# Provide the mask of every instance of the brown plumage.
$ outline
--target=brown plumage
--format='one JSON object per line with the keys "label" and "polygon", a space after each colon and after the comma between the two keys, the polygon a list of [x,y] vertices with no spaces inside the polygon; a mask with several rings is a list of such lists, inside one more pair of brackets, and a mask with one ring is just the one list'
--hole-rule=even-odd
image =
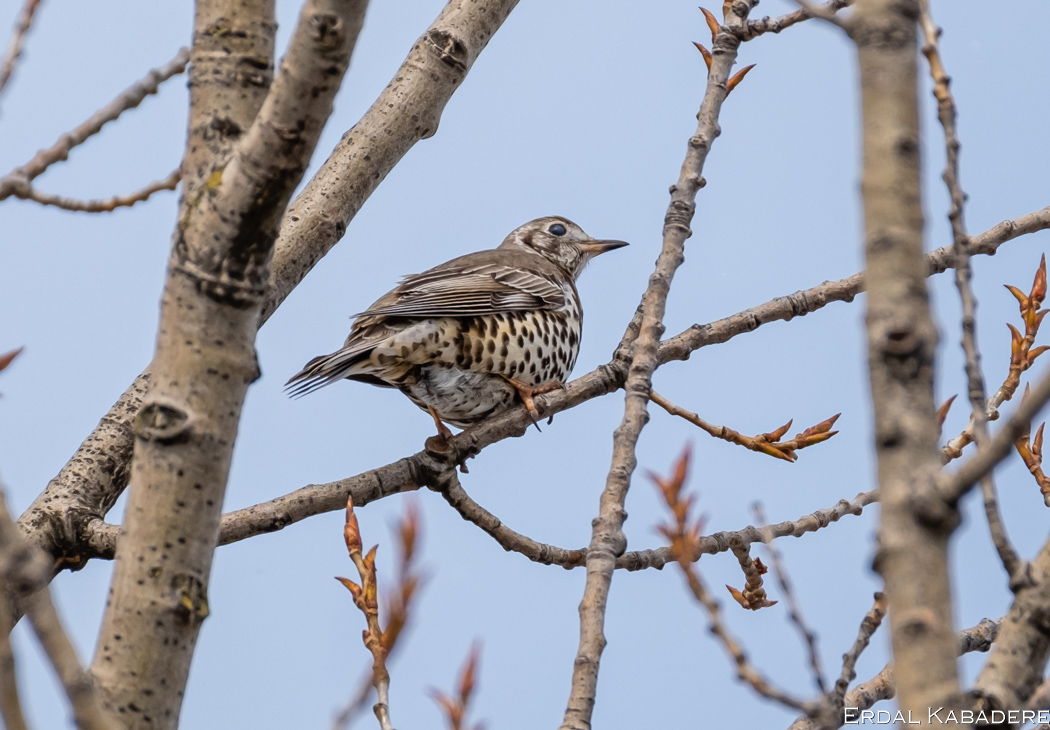
{"label": "brown plumage", "polygon": [[417,405],[431,413],[444,436],[448,434],[441,421],[464,428],[511,407],[518,395],[532,415],[537,418],[530,396],[564,383],[571,371],[579,350],[583,311],[574,282],[590,258],[627,243],[592,239],[577,225],[562,217],[543,217],[514,230],[498,248],[464,255],[420,274],[405,277],[398,286],[356,317],[342,349],[314,359],[287,382],[292,395],[302,395],[344,378],[400,389]]}

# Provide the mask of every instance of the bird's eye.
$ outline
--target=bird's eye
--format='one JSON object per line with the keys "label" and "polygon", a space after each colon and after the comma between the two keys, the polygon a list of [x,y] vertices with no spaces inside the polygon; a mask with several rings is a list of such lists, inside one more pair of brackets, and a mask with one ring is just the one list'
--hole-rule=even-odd
{"label": "bird's eye", "polygon": [[567,231],[566,227],[559,223],[551,225],[547,230],[552,234],[559,237],[565,235]]}

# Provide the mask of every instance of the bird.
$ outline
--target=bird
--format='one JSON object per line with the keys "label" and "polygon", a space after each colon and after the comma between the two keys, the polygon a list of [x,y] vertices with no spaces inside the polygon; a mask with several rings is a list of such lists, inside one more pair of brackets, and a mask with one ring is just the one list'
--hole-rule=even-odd
{"label": "bird", "polygon": [[566,217],[550,216],[533,220],[512,231],[497,248],[470,253],[420,273],[404,277],[396,287],[353,318],[350,333],[339,351],[313,358],[285,384],[290,396],[299,397],[344,378],[399,390],[432,417],[438,430],[437,443],[446,445],[452,434],[445,423],[465,430],[491,416],[509,411],[520,400],[535,425],[539,416],[533,396],[563,387],[576,361],[580,346],[583,310],[575,282],[591,258],[629,244],[623,241],[594,239]]}

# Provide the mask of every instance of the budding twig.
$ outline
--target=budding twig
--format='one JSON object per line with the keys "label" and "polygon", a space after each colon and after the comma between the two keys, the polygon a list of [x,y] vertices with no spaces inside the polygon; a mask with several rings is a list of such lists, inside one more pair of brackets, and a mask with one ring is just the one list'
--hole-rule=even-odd
{"label": "budding twig", "polygon": [[689,451],[688,447],[677,462],[671,477],[665,479],[650,472],[649,477],[655,482],[671,512],[672,521],[657,528],[669,541],[672,555],[682,571],[691,592],[707,613],[709,621],[709,630],[716,638],[735,664],[738,679],[745,682],[760,695],[810,715],[819,710],[817,704],[795,698],[775,687],[751,664],[743,648],[728,631],[722,619],[719,602],[710,594],[691,560],[697,549],[701,527],[701,521],[691,522],[690,511],[696,496],[682,496],[682,490],[688,473]]}
{"label": "budding twig", "polygon": [[[1020,384],[1022,374],[1030,368],[1038,357],[1050,348],[1046,346],[1033,347],[1042,321],[1048,311],[1040,308],[1047,292],[1047,275],[1044,255],[1034,277],[1032,288],[1027,295],[1015,286],[1004,285],[1018,301],[1021,317],[1025,327],[1024,335],[1012,324],[1007,324],[1011,334],[1011,354],[1008,375],[995,394],[987,399],[986,412],[987,420],[991,421],[999,419],[999,407],[1014,396]],[[947,463],[961,456],[964,448],[974,441],[975,420],[972,415],[966,428],[942,447],[943,460]]]}
{"label": "budding twig", "polygon": [[448,723],[449,730],[481,730],[483,724],[479,723],[470,727],[464,724],[470,701],[477,684],[478,667],[480,656],[480,645],[475,641],[470,651],[461,670],[456,688],[456,697],[451,697],[436,689],[431,690],[432,697],[442,709]]}
{"label": "budding twig", "polygon": [[696,414],[681,408],[653,390],[650,399],[670,414],[681,417],[697,426],[712,436],[776,458],[791,462],[797,461],[796,451],[826,441],[839,432],[830,430],[841,414],[837,414],[816,425],[806,429],[787,442],[779,441],[787,433],[793,421],[789,420],[786,424],[772,432],[760,434],[754,437],[745,436],[727,427],[711,424]]}
{"label": "budding twig", "polygon": [[776,605],[777,601],[768,599],[764,586],[762,576],[767,573],[768,569],[759,558],[750,558],[749,547],[740,539],[731,540],[730,547],[738,561],[745,577],[745,586],[743,590],[739,590],[729,585],[725,585],[735,601],[745,609],[754,611]]}
{"label": "budding twig", "polygon": [[[347,501],[344,540],[350,557],[358,571],[360,584],[346,578],[336,577],[351,593],[355,604],[365,617],[367,627],[362,633],[363,643],[373,657],[371,683],[377,694],[377,702],[373,708],[382,730],[393,730],[389,707],[389,689],[390,679],[386,661],[409,617],[409,606],[419,587],[420,577],[413,567],[419,532],[419,510],[410,502],[398,527],[398,539],[401,549],[398,576],[398,589],[388,602],[389,616],[385,630],[380,625],[377,582],[375,562],[378,545],[372,547],[367,554],[363,554],[359,523],[353,509],[352,495]],[[351,702],[336,719],[335,727],[345,726],[353,716],[357,702]]]}
{"label": "budding twig", "polygon": [[[1042,460],[1042,447],[1045,422],[1039,426],[1034,441],[1031,438],[1031,420],[1024,422],[1023,432],[1015,439],[1015,447],[1027,467],[1032,474],[1040,488],[1046,505],[1050,507],[1050,480],[1041,468]],[[1030,387],[1026,386],[1025,392],[1022,398],[1022,403],[1029,397]]]}

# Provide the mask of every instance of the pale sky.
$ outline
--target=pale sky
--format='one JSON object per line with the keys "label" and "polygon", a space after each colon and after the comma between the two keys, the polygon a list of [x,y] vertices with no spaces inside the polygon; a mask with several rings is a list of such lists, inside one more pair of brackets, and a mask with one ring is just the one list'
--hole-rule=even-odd
{"label": "pale sky", "polygon": [[[338,347],[357,313],[405,275],[498,243],[513,228],[539,215],[566,215],[596,237],[624,239],[633,245],[593,261],[579,283],[586,315],[577,378],[608,360],[646,285],[659,246],[668,186],[676,180],[704,87],[705,64],[690,42],[710,39],[695,2],[523,2],[492,41],[447,107],[436,136],[417,145],[364,206],[345,236],[259,333],[261,377],[248,393],[225,508],[243,508],[310,484],[345,478],[416,452],[433,429],[431,419],[395,391],[342,382],[295,402],[283,395],[282,384],[310,358]],[[667,335],[861,269],[856,70],[852,46],[837,29],[811,21],[743,45],[738,63],[759,65],[726,101],[684,263],[675,280],[666,317]],[[0,469],[14,513],[28,506],[150,358],[177,196],[166,192],[142,206],[103,215],[66,213],[11,199],[0,206],[0,352],[25,345],[24,355],[0,379]],[[713,439],[657,410],[642,435],[625,527],[631,550],[657,546],[663,512],[644,470],[666,472],[686,442],[695,444],[692,480],[710,532],[745,527],[758,500],[772,522],[797,518],[874,486],[861,296],[786,324],[775,323],[657,371],[653,386],[681,406],[746,433],[768,431],[795,417],[794,433],[840,411],[839,436],[786,464]],[[427,490],[360,509],[365,544],[380,542],[380,581],[392,577],[390,527],[408,498],[420,502],[425,520],[422,560],[428,579],[391,672],[392,719],[398,728],[438,727],[443,721],[427,690],[450,688],[473,639],[483,640],[480,685],[471,717],[506,730],[558,726],[569,692],[585,572],[535,564],[499,546]],[[209,595],[212,612],[201,633],[182,713],[182,727],[326,728],[370,660],[360,641],[363,619],[334,575],[352,575],[336,512],[217,551]],[[972,234],[1050,204],[1050,147],[1047,143],[1050,5],[1036,0],[1005,0],[995,5],[939,1],[933,3],[959,108],[967,224]],[[786,727],[795,716],[741,686],[675,568],[614,576],[595,714],[596,728]],[[191,3],[49,0],[43,4],[20,66],[0,105],[0,175],[16,167],[190,41]],[[467,492],[516,531],[568,549],[586,546],[611,457],[611,434],[623,415],[622,392],[558,415],[550,427],[485,449],[462,479]],[[814,534],[778,542],[807,620],[817,631],[826,672],[832,682],[881,581],[871,570],[877,507]],[[178,77],[38,180],[41,190],[86,198],[126,193],[167,174],[179,163],[186,119],[185,77]],[[440,0],[373,4],[312,170],[382,90],[415,40],[444,6]],[[785,604],[752,613],[733,605],[722,584],[744,585],[735,558],[725,554],[701,559],[699,569],[722,601],[729,626],[771,680],[808,698],[814,691],[801,641],[788,622]],[[975,261],[978,326],[990,391],[1005,377],[1016,304],[1002,284],[1028,289],[1050,235],[1042,231]],[[977,501],[971,495],[953,548],[957,628],[1004,614],[1010,597]],[[84,661],[90,662],[112,566],[97,562],[53,582],[56,601]],[[1046,538],[1046,513],[1035,483],[1015,456],[996,472],[1008,531],[1023,556],[1031,557]],[[22,689],[33,728],[70,727],[69,713],[37,646],[22,625],[14,633]],[[949,274],[935,278],[932,294],[942,329],[937,398],[960,394],[945,434],[966,425],[956,296]],[[924,77],[927,249],[949,244],[942,139]],[[887,659],[888,632],[880,631],[858,666],[859,680],[873,676]],[[299,6],[281,2],[279,44],[283,49]],[[789,1],[765,0],[755,16],[792,11]],[[0,30],[12,27],[19,2],[0,6]],[[968,681],[985,660],[980,654],[963,662]]]}

